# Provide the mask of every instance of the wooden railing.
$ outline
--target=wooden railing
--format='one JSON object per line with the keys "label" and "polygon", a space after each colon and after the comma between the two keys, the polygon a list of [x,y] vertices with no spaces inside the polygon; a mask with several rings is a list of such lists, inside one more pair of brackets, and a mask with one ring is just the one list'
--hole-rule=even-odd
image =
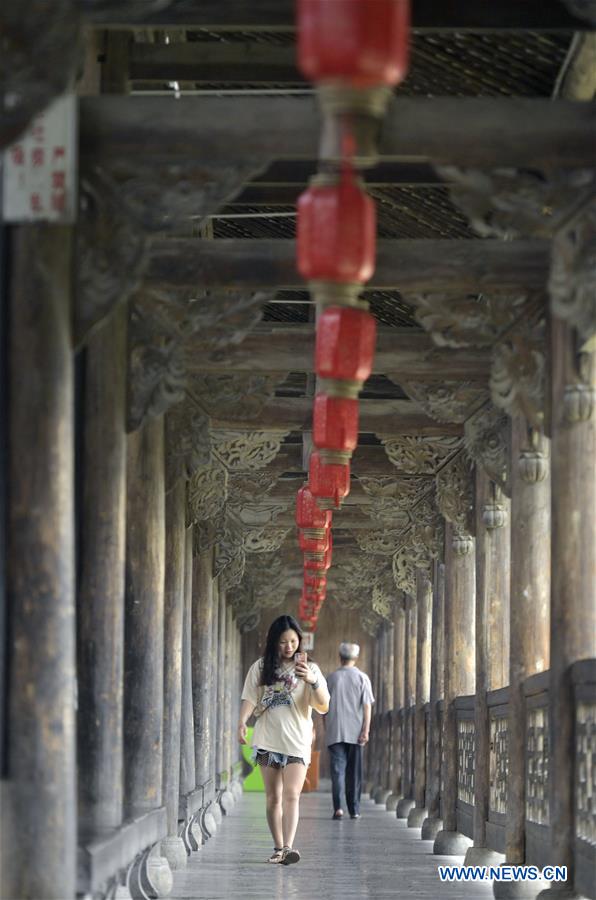
{"label": "wooden railing", "polygon": [[[594,874],[596,870],[596,659],[576,662],[571,668],[572,700],[575,710],[574,724],[575,780],[574,786],[575,814],[574,876],[577,893],[590,898],[596,898]],[[524,684],[525,708],[525,791],[526,797],[525,830],[526,862],[541,868],[553,863],[551,846],[550,796],[549,681],[549,671],[529,677]],[[508,743],[509,687],[487,693],[489,729],[489,809],[486,830],[487,847],[504,854],[508,793],[509,751]],[[457,731],[457,827],[464,834],[473,837],[475,773],[477,767],[475,729],[475,696],[462,696],[455,699]],[[414,764],[414,707],[393,711],[390,742],[394,756],[393,765],[395,773],[402,773],[402,791],[413,786]],[[427,790],[430,783],[429,757],[430,753],[432,710],[428,703],[425,709],[426,739]],[[435,708],[442,743],[444,703],[440,700]],[[440,793],[443,797],[445,762],[441,751]]]}

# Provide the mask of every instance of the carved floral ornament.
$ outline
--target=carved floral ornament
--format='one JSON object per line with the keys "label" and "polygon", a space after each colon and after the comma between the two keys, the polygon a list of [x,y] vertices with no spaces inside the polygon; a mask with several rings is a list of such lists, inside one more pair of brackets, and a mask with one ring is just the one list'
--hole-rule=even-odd
{"label": "carved floral ornament", "polygon": [[427,549],[421,543],[411,542],[396,552],[393,558],[393,576],[396,587],[415,597],[416,591],[416,570],[420,569],[430,576],[430,559]]}
{"label": "carved floral ornament", "polygon": [[177,404],[167,414],[165,419],[166,429],[166,445],[167,449],[166,462],[167,481],[166,488],[169,489],[181,478],[189,480],[197,470],[211,464],[211,444],[208,418],[200,413],[190,401]]}
{"label": "carved floral ornament", "polygon": [[444,381],[419,383],[402,381],[401,386],[410,399],[414,401],[428,416],[440,423],[463,423],[472,410],[486,399],[487,393],[485,386],[477,383]]}
{"label": "carved floral ornament", "polygon": [[258,419],[265,405],[273,396],[280,379],[280,375],[218,374],[195,374],[191,379],[189,385],[189,393],[211,419],[224,419],[240,417],[244,420]]}
{"label": "carved floral ornament", "polygon": [[214,519],[224,510],[227,497],[228,485],[228,473],[226,468],[217,461],[207,466],[204,466],[195,473],[189,483],[188,490],[188,504],[190,520],[194,523]]}
{"label": "carved floral ornament", "polygon": [[364,552],[388,556],[392,556],[396,549],[404,538],[404,529],[397,529],[385,528],[387,529],[363,530],[358,529],[354,530],[354,536],[360,549]]}
{"label": "carved floral ornament", "polygon": [[406,527],[409,522],[408,512],[424,495],[431,487],[432,483],[429,478],[423,477],[400,478],[360,476],[358,480],[364,491],[371,499],[371,506],[369,515],[376,521],[391,523],[397,526]]}
{"label": "carved floral ornament", "polygon": [[212,430],[213,451],[218,458],[231,472],[249,472],[266,468],[275,458],[280,451],[281,445],[288,432],[286,431],[276,433],[255,431],[249,432],[218,430]]}
{"label": "carved floral ornament", "polygon": [[462,442],[461,438],[451,437],[404,436],[397,438],[379,435],[388,458],[395,467],[405,474],[433,475],[450,458],[460,449]]}
{"label": "carved floral ornament", "polygon": [[455,295],[434,292],[428,293],[408,294],[403,298],[415,307],[415,317],[422,327],[429,333],[437,346],[454,348],[491,346],[519,317],[528,299],[524,293],[503,293]]}

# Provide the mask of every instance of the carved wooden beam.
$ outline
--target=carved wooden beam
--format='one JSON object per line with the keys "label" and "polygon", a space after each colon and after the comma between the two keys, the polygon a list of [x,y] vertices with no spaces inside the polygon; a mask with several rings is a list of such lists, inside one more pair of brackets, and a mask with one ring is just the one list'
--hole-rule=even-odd
{"label": "carved wooden beam", "polygon": [[[191,339],[186,344],[186,364],[190,372],[248,372],[257,373],[299,371],[312,372],[314,347],[314,325],[279,326],[263,324],[246,336],[241,344],[228,346],[225,354],[201,354],[198,339],[195,353]],[[488,376],[490,360],[484,351],[471,349],[456,351],[436,348],[428,335],[415,329],[379,328],[373,372],[391,372],[394,378],[414,379],[418,381],[435,380],[444,377],[460,380],[482,381]]]}
{"label": "carved wooden beam", "polygon": [[[421,411],[415,404],[407,400],[375,400],[365,399],[360,401],[359,412],[359,429],[361,433],[383,433],[389,436],[408,434],[431,435],[458,435],[463,432],[460,424],[440,424]],[[211,419],[212,428],[225,428],[239,430],[278,430],[296,431],[312,429],[312,399],[278,397],[269,400],[255,418],[248,418],[239,410],[228,417],[223,410],[220,415],[215,409]]]}
{"label": "carved wooden beam", "polygon": [[[194,0],[81,0],[81,8],[88,22],[105,27],[132,27],[139,22],[157,27],[202,28],[237,31],[264,29],[268,31],[293,30],[295,23],[294,0],[261,0],[257,3],[247,3],[243,0],[201,0],[200,5]],[[582,13],[587,5],[587,0],[568,0],[563,4],[556,0],[503,0],[496,6],[485,3],[471,3],[467,0],[452,0],[447,4],[438,4],[433,0],[417,0],[412,9],[412,24],[417,31],[481,31],[517,29],[539,31],[557,29],[575,30],[588,27]]]}
{"label": "carved wooden beam", "polygon": [[[491,289],[510,290],[545,288],[549,262],[549,244],[543,240],[495,241],[411,239],[407,240],[385,240],[378,241],[376,268],[369,287],[415,292],[439,290],[446,292],[478,292]],[[231,239],[206,241],[186,239],[157,240],[153,245],[147,272],[147,284],[164,289],[195,286],[237,288],[275,288],[304,286],[296,270],[294,241],[272,239],[240,240]]]}
{"label": "carved wooden beam", "polygon": [[[82,161],[123,164],[128,159],[135,165],[146,158],[146,146],[152,146],[152,160],[184,160],[222,165],[229,161],[250,160],[263,163],[279,158],[317,158],[320,126],[315,97],[286,99],[273,97],[182,97],[173,103],[171,97],[129,97],[105,96],[80,99]],[[418,157],[442,164],[488,168],[507,166],[535,168],[590,166],[593,160],[595,104],[520,98],[395,98],[388,109],[379,146],[380,157]]]}

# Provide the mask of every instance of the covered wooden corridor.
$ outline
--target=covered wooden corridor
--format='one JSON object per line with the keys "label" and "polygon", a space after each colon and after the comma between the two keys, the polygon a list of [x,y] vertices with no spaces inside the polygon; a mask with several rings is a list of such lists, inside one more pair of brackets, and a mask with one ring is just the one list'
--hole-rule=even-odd
{"label": "covered wooden corridor", "polygon": [[[530,898],[596,898],[596,16],[595,0],[412,0],[399,83],[362,89],[311,79],[299,65],[293,0],[5,0],[0,5],[0,132],[2,221],[0,225],[0,539],[0,897],[4,900],[137,900],[258,896],[343,897]],[[299,836],[305,859],[289,872],[256,865],[270,847],[258,795],[248,794],[236,731],[242,678],[261,651],[270,621],[284,612],[300,618],[314,636],[311,654],[326,675],[336,667],[339,641],[357,642],[377,699],[365,758],[366,802],[362,822],[333,822],[325,793],[304,794]],[[348,176],[363,209],[376,209],[376,250],[353,281],[315,278],[296,257],[297,203],[306,190],[339,189]],[[340,478],[345,502],[332,515],[333,544],[307,560],[331,566],[302,601],[305,556],[296,535],[296,495],[322,457]],[[359,312],[377,338],[365,377],[322,376],[314,346],[324,312],[335,307]],[[435,866],[442,857],[475,863],[567,866],[565,884],[440,885]],[[313,401],[321,395],[353,404],[346,447],[327,446],[313,425]],[[322,784],[328,776],[323,720],[315,715]],[[408,0],[340,0],[373,12],[379,5],[405,8]],[[329,229],[314,229],[313,256]]]}
{"label": "covered wooden corridor", "polygon": [[234,897],[275,900],[305,897],[345,898],[349,900],[375,900],[381,898],[432,900],[439,896],[448,900],[483,900],[493,897],[491,884],[440,884],[436,866],[456,862],[453,857],[438,857],[432,853],[432,841],[420,841],[420,833],[369,799],[363,803],[361,821],[334,822],[330,818],[331,800],[328,792],[303,795],[298,841],[303,857],[299,867],[263,866],[270,851],[271,839],[265,823],[262,795],[246,794],[225,825],[220,841],[208,843],[189,863],[185,870],[175,873],[171,900],[227,900]]}

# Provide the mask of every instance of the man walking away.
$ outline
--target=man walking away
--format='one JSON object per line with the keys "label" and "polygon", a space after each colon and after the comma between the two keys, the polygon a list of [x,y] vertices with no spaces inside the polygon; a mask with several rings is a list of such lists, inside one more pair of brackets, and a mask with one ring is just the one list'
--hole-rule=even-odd
{"label": "man walking away", "polygon": [[326,742],[329,749],[334,812],[333,819],[340,819],[344,816],[343,801],[344,796],[351,819],[360,818],[360,806],[362,775],[362,758],[363,746],[368,742],[372,706],[374,699],[370,678],[355,665],[361,649],[358,644],[344,642],[339,645],[340,667],[328,676],[327,683],[331,698],[329,711],[326,717]]}

